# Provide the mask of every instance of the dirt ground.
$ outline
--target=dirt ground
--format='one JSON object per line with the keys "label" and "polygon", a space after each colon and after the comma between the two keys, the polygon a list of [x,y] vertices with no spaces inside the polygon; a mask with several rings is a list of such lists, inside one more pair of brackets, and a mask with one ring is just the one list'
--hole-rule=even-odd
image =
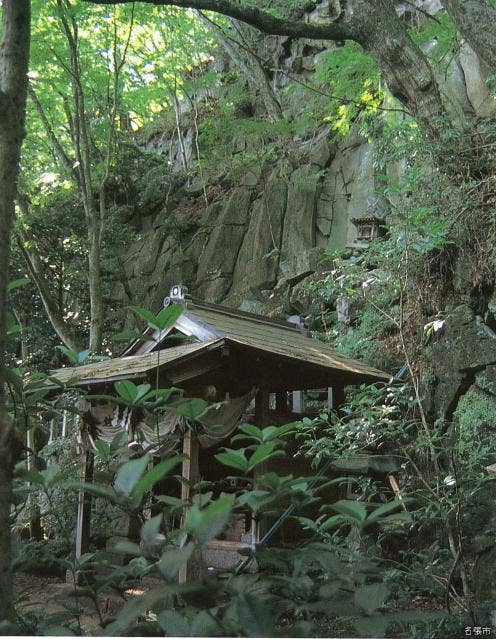
{"label": "dirt ground", "polygon": [[[18,602],[17,606],[21,617],[28,618],[63,613],[67,610],[62,601],[74,601],[75,589],[73,584],[67,583],[62,577],[44,577],[32,574],[18,573],[15,577],[15,591]],[[105,618],[114,617],[123,606],[127,600],[141,596],[151,588],[159,584],[158,580],[151,578],[147,578],[129,584],[122,597],[118,594],[107,594],[100,596],[98,602],[101,614]],[[91,631],[98,628],[100,620],[95,603],[88,597],[82,596],[77,598],[84,611],[80,619],[81,625]]]}

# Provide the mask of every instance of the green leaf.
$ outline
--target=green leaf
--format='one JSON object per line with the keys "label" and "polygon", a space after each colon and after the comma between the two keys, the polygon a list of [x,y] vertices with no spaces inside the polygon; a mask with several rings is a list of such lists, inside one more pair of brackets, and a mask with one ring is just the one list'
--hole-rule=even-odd
{"label": "green leaf", "polygon": [[150,326],[154,328],[159,328],[155,324],[155,314],[147,309],[137,306],[130,306],[129,308],[137,315],[141,318],[145,320]]}
{"label": "green leaf", "polygon": [[270,441],[258,446],[254,453],[250,458],[248,465],[248,470],[250,471],[258,465],[262,463],[275,456],[284,456],[284,452],[280,450],[273,451],[276,445],[276,442]]}
{"label": "green leaf", "polygon": [[78,353],[74,350],[67,347],[63,345],[59,345],[55,347],[67,356],[67,358],[72,362],[77,365],[79,362],[78,357]]}
{"label": "green leaf", "polygon": [[141,528],[140,534],[141,540],[144,544],[148,546],[152,546],[156,544],[159,539],[159,535],[163,517],[162,513],[161,513],[147,520]]}
{"label": "green leaf", "polygon": [[86,359],[88,358],[91,353],[91,349],[87,349],[77,353],[77,363],[79,364],[83,364]]}
{"label": "green leaf", "polygon": [[155,319],[155,325],[159,330],[163,330],[170,326],[174,324],[181,315],[184,309],[183,305],[176,304],[172,304],[167,307],[163,308],[157,315]]}
{"label": "green leaf", "polygon": [[26,278],[21,278],[11,281],[7,284],[7,291],[9,292],[15,289],[25,286],[30,283],[31,280]]}
{"label": "green leaf", "polygon": [[148,401],[152,399],[163,399],[167,400],[171,395],[176,394],[182,394],[183,390],[175,387],[169,387],[171,388],[157,389],[152,390],[145,395],[144,400]]}
{"label": "green leaf", "polygon": [[201,511],[195,506],[190,508],[186,516],[186,527],[190,529],[200,545],[204,545],[216,537],[223,531],[229,520],[235,497],[234,495],[226,495],[213,502],[205,509]]}
{"label": "green leaf", "polygon": [[374,523],[381,518],[402,507],[402,502],[399,500],[396,500],[383,504],[379,506],[368,516],[366,522],[366,526]]}
{"label": "green leaf", "polygon": [[10,336],[22,333],[22,327],[18,324],[10,324],[7,329],[6,334]]}
{"label": "green leaf", "polygon": [[169,406],[173,411],[179,415],[191,420],[195,420],[199,418],[208,406],[208,402],[202,399],[193,398],[193,399],[185,398],[172,403]]}
{"label": "green leaf", "polygon": [[142,334],[140,332],[131,330],[122,331],[112,336],[112,341],[123,341],[130,342],[141,338]]}
{"label": "green leaf", "polygon": [[135,404],[139,402],[139,400],[145,397],[150,390],[151,386],[150,384],[141,384],[136,387],[136,396],[133,403]]}
{"label": "green leaf", "polygon": [[138,391],[136,385],[132,382],[128,380],[122,380],[114,384],[115,389],[118,394],[123,400],[132,404],[135,400],[137,396]]}
{"label": "green leaf", "polygon": [[170,507],[174,510],[182,509],[185,505],[183,501],[179,498],[174,497],[165,495],[160,495],[156,497],[157,502],[163,503]]}
{"label": "green leaf", "polygon": [[240,430],[261,442],[262,440],[262,430],[256,426],[251,424],[241,424],[239,427]]}
{"label": "green leaf", "polygon": [[165,460],[161,462],[148,471],[137,483],[132,492],[133,497],[141,497],[148,491],[167,474],[178,464],[184,459],[184,455],[180,455]]}
{"label": "green leaf", "polygon": [[101,458],[105,460],[109,458],[110,454],[110,445],[105,441],[100,439],[96,439],[98,440],[95,440],[95,446]]}
{"label": "green leaf", "polygon": [[356,604],[368,614],[371,614],[378,609],[384,606],[385,601],[390,592],[389,587],[383,583],[372,584],[360,586],[355,592],[354,599]]}
{"label": "green leaf", "polygon": [[249,592],[240,592],[233,604],[238,626],[243,628],[244,634],[249,637],[273,637],[278,634],[275,627],[279,618],[283,611],[283,607],[277,610],[274,600],[268,597],[262,598]]}
{"label": "green leaf", "polygon": [[334,515],[325,520],[320,527],[320,531],[326,531],[330,529],[340,525],[348,521],[349,521],[348,517],[344,517],[343,515]]}
{"label": "green leaf", "polygon": [[244,453],[245,449],[233,450],[235,449],[223,449],[226,451],[215,455],[215,458],[221,463],[226,466],[234,468],[243,472],[248,472],[248,468],[249,464],[246,458]]}
{"label": "green leaf", "polygon": [[107,499],[113,503],[118,502],[118,496],[113,488],[103,484],[79,482],[67,482],[63,484],[64,488],[84,491],[90,494]]}
{"label": "green leaf", "polygon": [[126,463],[119,469],[114,482],[114,486],[117,492],[129,496],[141,478],[149,462],[149,455],[144,455],[144,456]]}
{"label": "green leaf", "polygon": [[190,558],[194,550],[194,544],[189,543],[182,548],[175,548],[166,550],[162,555],[158,564],[158,568],[161,574],[167,579],[175,579],[181,569],[187,562]]}
{"label": "green leaf", "polygon": [[126,447],[127,449],[128,439],[128,433],[125,431],[119,431],[113,438],[110,444],[110,453],[113,454],[117,453],[121,448]]}
{"label": "green leaf", "polygon": [[331,508],[337,512],[361,524],[366,518],[367,512],[365,504],[361,502],[349,500],[341,500],[331,505]]}
{"label": "green leaf", "polygon": [[190,622],[186,617],[173,610],[167,610],[158,614],[157,619],[158,623],[167,636],[182,637],[187,637],[192,636],[190,629]]}

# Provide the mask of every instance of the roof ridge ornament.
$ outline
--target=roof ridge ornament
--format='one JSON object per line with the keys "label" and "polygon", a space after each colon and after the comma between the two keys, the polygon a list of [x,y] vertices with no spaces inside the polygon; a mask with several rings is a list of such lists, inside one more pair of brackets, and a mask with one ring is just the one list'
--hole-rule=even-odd
{"label": "roof ridge ornament", "polygon": [[170,288],[168,296],[165,297],[163,301],[163,308],[168,307],[172,303],[183,303],[187,301],[188,295],[188,288],[181,284],[175,284]]}

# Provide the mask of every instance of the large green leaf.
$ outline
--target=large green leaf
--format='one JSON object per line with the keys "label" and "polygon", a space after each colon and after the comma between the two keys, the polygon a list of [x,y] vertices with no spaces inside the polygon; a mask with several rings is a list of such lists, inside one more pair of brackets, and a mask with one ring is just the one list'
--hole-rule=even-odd
{"label": "large green leaf", "polygon": [[124,401],[132,404],[135,400],[137,396],[138,392],[137,387],[134,383],[128,380],[123,380],[115,383],[114,385],[115,389],[118,394]]}
{"label": "large green leaf", "polygon": [[163,461],[156,465],[140,478],[132,491],[133,497],[140,497],[148,491],[177,465],[184,459],[184,455],[180,455]]}
{"label": "large green leaf", "polygon": [[196,398],[183,398],[169,404],[169,407],[176,413],[181,416],[191,420],[197,420],[208,407],[208,402],[202,399]]}
{"label": "large green leaf", "polygon": [[134,488],[138,483],[144,472],[149,462],[149,455],[144,455],[144,456],[126,463],[118,470],[114,483],[115,490],[119,493],[129,497]]}
{"label": "large green leaf", "polygon": [[206,509],[200,511],[196,506],[192,506],[188,511],[186,517],[186,527],[189,528],[200,545],[204,545],[219,535],[224,529],[230,518],[231,512],[235,499],[235,495],[224,495],[215,501],[210,503]]}
{"label": "large green leaf", "polygon": [[158,565],[158,569],[165,578],[170,579],[176,578],[180,570],[187,562],[190,558],[194,550],[194,544],[189,543],[182,548],[177,548],[167,549],[162,555]]}
{"label": "large green leaf", "polygon": [[162,523],[163,517],[162,513],[161,513],[147,520],[142,527],[140,533],[141,540],[145,546],[151,547],[155,545],[159,541],[160,529]]}
{"label": "large green leaf", "polygon": [[223,449],[226,451],[218,454],[214,456],[219,462],[226,466],[234,468],[243,472],[248,472],[249,463],[245,456],[245,449],[241,449],[237,450],[233,449]]}
{"label": "large green leaf", "polygon": [[366,519],[367,514],[367,510],[365,504],[361,502],[349,500],[341,500],[331,505],[331,508],[340,514],[345,516],[351,519],[360,524]]}
{"label": "large green leaf", "polygon": [[26,278],[21,278],[11,281],[7,284],[7,291],[9,292],[18,288],[25,286],[30,283],[31,280]]}
{"label": "large green leaf", "polygon": [[171,304],[160,311],[157,315],[155,319],[155,324],[158,329],[163,330],[173,325],[176,321],[181,315],[184,309],[184,306],[177,304]]}
{"label": "large green leaf", "polygon": [[258,465],[269,460],[271,458],[277,456],[284,456],[284,452],[281,450],[274,450],[277,443],[273,441],[269,441],[259,446],[258,446],[253,454],[250,458],[248,465],[248,470],[251,471]]}

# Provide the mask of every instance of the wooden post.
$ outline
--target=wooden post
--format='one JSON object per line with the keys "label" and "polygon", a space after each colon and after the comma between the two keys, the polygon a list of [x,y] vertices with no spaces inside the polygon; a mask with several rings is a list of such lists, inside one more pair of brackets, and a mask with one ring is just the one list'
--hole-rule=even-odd
{"label": "wooden post", "polygon": [[182,477],[189,483],[182,483],[181,498],[184,501],[189,500],[191,491],[190,484],[197,482],[199,478],[199,446],[197,436],[189,429],[187,429],[184,436],[183,443],[183,453],[187,458],[183,460],[182,467]]}
{"label": "wooden post", "polygon": [[[28,496],[29,528],[29,532],[30,538],[38,541],[42,539],[42,530],[40,516],[40,512],[37,500],[35,499],[35,495],[31,494]],[[36,469],[35,432],[36,428],[35,426],[27,431],[26,435],[27,455],[26,459],[28,472]]]}
{"label": "wooden post", "polygon": [[[181,492],[181,498],[183,502],[189,501],[191,494],[191,485],[199,480],[199,444],[196,435],[188,428],[184,434],[183,445],[183,454],[187,456],[182,463],[182,476],[185,481],[182,485]],[[179,583],[185,583],[190,580],[193,574],[193,561],[202,561],[198,556],[195,557],[196,552],[190,561],[187,562],[181,569],[179,573]]]}
{"label": "wooden post", "polygon": [[[76,557],[79,558],[83,554],[88,551],[90,538],[91,520],[91,495],[81,490],[78,494],[78,503],[76,533]],[[80,478],[82,482],[88,482],[92,480],[93,476],[94,459],[92,453],[88,450],[84,450],[81,456],[82,464]]]}
{"label": "wooden post", "polygon": [[294,413],[298,413],[301,414],[305,412],[305,397],[303,391],[293,391],[292,396],[292,400],[293,406],[292,408]]}
{"label": "wooden post", "polygon": [[261,389],[257,393],[255,399],[255,423],[258,427],[262,428],[269,425],[269,414],[270,396],[269,392]]}
{"label": "wooden post", "polygon": [[[261,428],[268,426],[270,421],[269,414],[270,396],[269,392],[262,389],[260,389],[255,396],[255,425]],[[263,518],[256,521],[252,520],[251,532],[253,537],[254,543],[258,543],[267,529],[268,523],[266,518]],[[255,468],[254,473],[255,487],[257,482],[257,478],[267,472],[267,463],[262,463]]]}

